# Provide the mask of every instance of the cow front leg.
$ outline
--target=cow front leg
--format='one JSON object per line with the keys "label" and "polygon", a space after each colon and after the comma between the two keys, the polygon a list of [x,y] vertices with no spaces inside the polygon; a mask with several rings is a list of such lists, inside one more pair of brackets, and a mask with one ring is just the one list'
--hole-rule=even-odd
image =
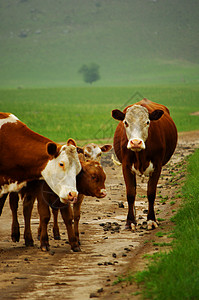
{"label": "cow front leg", "polygon": [[61,214],[67,230],[69,243],[71,245],[71,249],[75,252],[77,252],[81,251],[81,250],[78,244],[77,239],[74,232],[73,224],[73,212],[70,204],[68,204],[60,209]]}
{"label": "cow front leg", "polygon": [[6,199],[8,195],[9,194],[3,194],[0,198],[0,217],[2,213],[2,212]]}
{"label": "cow front leg", "polygon": [[136,194],[136,176],[134,172],[133,174],[128,166],[127,167],[123,167],[123,173],[126,186],[126,190],[128,206],[128,211],[127,220],[125,228],[134,231],[136,230],[135,208],[134,206]]}
{"label": "cow front leg", "polygon": [[25,245],[28,247],[34,246],[34,243],[31,230],[31,217],[34,203],[35,199],[32,195],[31,193],[27,193],[26,195],[25,193],[23,204],[23,212],[25,225],[24,234]]}
{"label": "cow front leg", "polygon": [[154,208],[154,206],[156,195],[157,184],[160,176],[161,171],[161,167],[160,169],[155,169],[155,171],[150,175],[148,183],[147,195],[148,199],[148,205],[147,224],[147,229],[150,230],[158,227],[158,223],[156,220]]}
{"label": "cow front leg", "polygon": [[38,211],[40,218],[40,247],[42,251],[48,251],[50,247],[49,243],[49,239],[47,231],[48,224],[50,219],[50,210],[48,204],[43,200],[42,196],[39,195],[37,199],[38,201]]}
{"label": "cow front leg", "polygon": [[53,215],[53,231],[54,239],[56,240],[60,240],[61,238],[59,230],[58,221],[58,212],[60,212],[56,209],[52,209]]}
{"label": "cow front leg", "polygon": [[12,222],[11,233],[11,237],[13,242],[19,242],[20,238],[20,231],[18,219],[18,208],[19,196],[17,192],[13,192],[9,194],[9,202],[12,213]]}
{"label": "cow front leg", "polygon": [[79,227],[80,213],[81,205],[84,198],[84,195],[82,194],[78,194],[78,198],[76,203],[73,205],[74,219],[74,227],[75,235],[80,246],[79,231]]}

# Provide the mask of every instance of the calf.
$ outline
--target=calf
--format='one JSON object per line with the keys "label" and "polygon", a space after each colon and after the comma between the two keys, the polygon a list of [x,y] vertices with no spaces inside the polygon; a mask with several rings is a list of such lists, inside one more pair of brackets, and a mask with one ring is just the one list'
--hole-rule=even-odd
{"label": "calf", "polygon": [[[40,225],[38,230],[38,234],[40,238],[41,248],[44,251],[48,250],[49,246],[47,230],[47,226],[50,219],[50,214],[49,205],[53,210],[53,212],[57,218],[56,212],[60,209],[68,234],[69,242],[73,251],[80,251],[79,244],[79,228],[78,230],[80,215],[80,209],[83,198],[83,195],[91,196],[99,198],[102,198],[106,196],[105,183],[106,176],[98,161],[89,161],[87,162],[81,161],[82,168],[81,172],[77,176],[77,189],[79,193],[77,201],[73,205],[73,211],[70,205],[71,203],[63,204],[56,195],[43,180],[29,182],[27,186],[21,192],[23,198],[24,196],[24,203],[23,210],[25,222],[25,227],[24,236],[26,245],[33,245],[33,241],[30,226],[30,220],[35,197],[38,201],[38,210],[40,217]],[[16,192],[10,195],[10,203],[13,214],[12,238],[14,241],[19,240],[19,225],[17,219],[17,212],[16,199],[11,198],[18,196]],[[56,228],[57,224],[55,221],[53,230],[55,235],[60,228]],[[73,217],[73,213],[74,210],[74,230],[72,225]]]}
{"label": "calf", "polygon": [[81,159],[84,160],[95,160],[100,161],[101,156],[103,152],[107,152],[111,150],[112,149],[112,145],[108,144],[106,144],[102,146],[101,147],[96,144],[93,143],[89,143],[91,144],[88,144],[83,147],[77,147],[77,151],[82,154]]}
{"label": "calf", "polygon": [[43,178],[51,188],[60,198],[61,202],[65,203],[77,197],[76,182],[76,175],[80,172],[81,168],[76,149],[71,141],[67,143],[67,145],[62,146],[32,131],[14,115],[9,113],[0,113],[0,185],[0,198],[2,196],[0,208],[1,211],[8,192],[19,191],[22,187],[26,185],[28,181]]}
{"label": "calf", "polygon": [[148,209],[147,222],[148,230],[158,226],[155,216],[154,207],[154,203],[156,195],[156,190],[158,181],[162,168],[170,159],[176,147],[177,141],[177,129],[171,117],[168,109],[163,105],[152,102],[146,99],[144,99],[139,102],[125,108],[123,112],[117,109],[112,111],[113,118],[120,121],[116,129],[114,137],[114,149],[117,157],[122,164],[123,174],[126,186],[127,199],[128,203],[128,213],[127,217],[126,228],[135,230],[136,226],[136,222],[134,212],[134,204],[136,193],[136,175],[149,175],[147,194],[148,200]]}

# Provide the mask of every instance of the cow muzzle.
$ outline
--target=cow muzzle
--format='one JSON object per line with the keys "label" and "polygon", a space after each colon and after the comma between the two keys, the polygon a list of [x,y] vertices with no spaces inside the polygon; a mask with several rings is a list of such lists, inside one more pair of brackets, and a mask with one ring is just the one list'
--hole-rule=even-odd
{"label": "cow muzzle", "polygon": [[69,203],[73,204],[77,202],[78,192],[76,191],[70,191],[64,196],[60,197],[60,201],[65,204]]}
{"label": "cow muzzle", "polygon": [[104,198],[107,194],[106,189],[101,189],[100,192],[100,197],[98,198]]}
{"label": "cow muzzle", "polygon": [[144,149],[145,149],[145,144],[143,140],[138,138],[133,139],[129,140],[127,147],[129,149],[136,152],[140,151]]}

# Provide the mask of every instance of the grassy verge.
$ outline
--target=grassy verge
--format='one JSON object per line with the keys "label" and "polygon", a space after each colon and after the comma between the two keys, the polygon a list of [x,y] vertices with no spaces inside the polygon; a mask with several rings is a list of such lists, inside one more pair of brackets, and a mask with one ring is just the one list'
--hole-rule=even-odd
{"label": "grassy verge", "polygon": [[199,179],[199,174],[198,170],[199,166],[199,150],[197,150],[193,156],[191,156],[189,160],[188,171],[186,182],[183,188],[183,203],[181,208],[172,220],[176,223],[174,236],[176,238],[173,249],[169,254],[162,254],[159,261],[151,264],[147,270],[136,274],[136,282],[144,284],[143,294],[144,298],[149,299],[170,300],[179,299],[179,300],[186,299],[199,299],[199,252],[198,248],[199,242],[199,213],[198,215],[199,207],[199,189],[198,185]]}

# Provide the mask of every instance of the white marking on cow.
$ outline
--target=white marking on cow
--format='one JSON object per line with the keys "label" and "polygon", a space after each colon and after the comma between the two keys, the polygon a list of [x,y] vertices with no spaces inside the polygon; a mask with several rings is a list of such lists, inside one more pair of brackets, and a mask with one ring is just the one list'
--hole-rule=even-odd
{"label": "white marking on cow", "polygon": [[19,119],[15,116],[12,114],[11,114],[6,118],[0,119],[0,129],[4,124],[9,123],[16,123]]}
{"label": "white marking on cow", "polygon": [[134,163],[132,166],[131,171],[137,175],[143,177],[143,175],[146,176],[150,175],[154,170],[154,167],[151,161],[150,161],[149,165],[143,173],[141,173],[139,169],[138,171],[134,166]]}
{"label": "white marking on cow", "polygon": [[76,149],[76,147],[72,145],[68,146],[63,145],[61,149],[60,153],[57,157],[53,159],[48,161],[47,165],[41,173],[44,179],[53,191],[60,197],[60,201],[64,203],[70,198],[70,194],[78,195],[76,187],[76,176],[81,170],[81,166]]}
{"label": "white marking on cow", "polygon": [[26,186],[27,182],[26,181],[19,183],[17,181],[12,183],[6,184],[5,184],[1,187],[0,192],[0,194],[5,194],[11,192],[19,192],[22,188]]}
{"label": "white marking on cow", "polygon": [[147,228],[148,230],[152,230],[154,225],[155,228],[158,228],[158,222],[157,221],[149,220],[147,222]]}
{"label": "white marking on cow", "polygon": [[[149,125],[150,123],[148,110],[144,107],[140,105],[133,105],[127,109],[124,121],[123,121],[126,131],[126,133],[128,140],[127,148],[132,150],[135,151],[139,151],[143,149],[145,149],[145,141],[147,140],[148,136],[148,131]],[[133,143],[133,139],[141,142],[138,148],[136,148],[132,147],[131,140]]]}
{"label": "white marking on cow", "polygon": [[86,159],[93,160],[100,159],[100,157],[102,152],[99,146],[92,143],[88,145],[87,145],[84,150],[84,154]]}

